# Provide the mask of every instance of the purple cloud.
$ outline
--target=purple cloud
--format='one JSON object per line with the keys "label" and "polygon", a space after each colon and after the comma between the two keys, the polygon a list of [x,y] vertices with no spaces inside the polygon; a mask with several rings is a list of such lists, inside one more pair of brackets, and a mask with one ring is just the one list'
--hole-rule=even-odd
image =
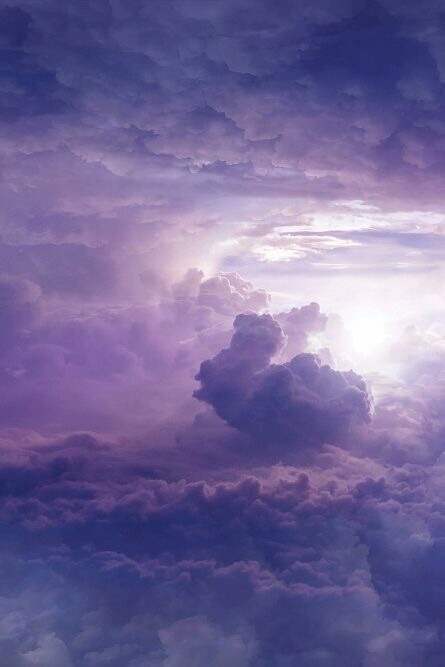
{"label": "purple cloud", "polygon": [[443,224],[445,51],[442,2],[328,0],[124,1],[9,0],[0,5],[0,595],[0,667],[377,667],[442,667],[444,663],[444,412],[445,362]]}
{"label": "purple cloud", "polygon": [[[325,365],[313,354],[301,353],[282,365],[270,364],[271,357],[279,351],[284,341],[284,335],[277,322],[267,315],[240,315],[234,321],[234,332],[229,348],[222,350],[214,359],[203,362],[196,378],[201,384],[201,388],[194,393],[197,398],[212,405],[219,416],[235,427],[250,434],[258,441],[282,443],[286,442],[298,449],[328,442],[339,443],[355,425],[365,424],[369,419],[369,402],[364,381],[352,371],[345,373],[336,371]],[[296,318],[295,310],[288,316]]]}

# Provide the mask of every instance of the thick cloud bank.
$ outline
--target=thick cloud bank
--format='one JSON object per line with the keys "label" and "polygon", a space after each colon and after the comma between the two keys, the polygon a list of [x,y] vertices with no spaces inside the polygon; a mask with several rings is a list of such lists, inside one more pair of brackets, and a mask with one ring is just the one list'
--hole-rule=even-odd
{"label": "thick cloud bank", "polygon": [[[222,420],[213,418],[210,408],[189,422],[187,438],[174,445],[162,431],[137,439],[126,436],[117,441],[85,434],[49,438],[21,429],[3,429],[0,474],[1,559],[0,606],[1,666],[80,667],[107,665],[114,667],[201,667],[232,664],[244,667],[394,665],[420,667],[444,664],[443,566],[444,512],[442,500],[444,464],[439,443],[444,430],[432,407],[441,397],[441,366],[424,372],[371,408],[365,382],[356,373],[333,370],[314,354],[302,351],[288,361],[273,362],[286,357],[286,336],[275,318],[267,314],[237,314],[232,332],[225,331],[219,344],[226,346],[200,366],[197,398],[213,407]],[[310,305],[317,318],[306,318],[307,308],[290,311],[302,328],[289,330],[295,341],[307,340],[308,328],[319,331],[319,309]],[[21,304],[35,301],[36,293],[25,284],[14,289],[18,312],[29,311]],[[178,420],[177,435],[185,428]],[[186,311],[194,313],[193,299]]]}

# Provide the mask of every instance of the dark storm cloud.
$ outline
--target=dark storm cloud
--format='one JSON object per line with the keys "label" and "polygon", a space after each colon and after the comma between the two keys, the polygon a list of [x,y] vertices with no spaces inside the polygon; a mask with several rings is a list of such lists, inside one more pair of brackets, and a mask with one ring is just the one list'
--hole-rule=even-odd
{"label": "dark storm cloud", "polygon": [[268,444],[288,442],[297,449],[328,442],[339,443],[354,426],[367,423],[369,416],[369,402],[364,381],[353,372],[343,373],[322,364],[316,355],[305,353],[299,354],[283,365],[271,364],[271,359],[280,349],[284,341],[284,336],[277,322],[267,315],[239,315],[234,322],[235,331],[229,348],[223,350],[213,359],[202,363],[197,377],[202,387],[194,393],[197,398],[212,405],[220,417],[233,426]]}

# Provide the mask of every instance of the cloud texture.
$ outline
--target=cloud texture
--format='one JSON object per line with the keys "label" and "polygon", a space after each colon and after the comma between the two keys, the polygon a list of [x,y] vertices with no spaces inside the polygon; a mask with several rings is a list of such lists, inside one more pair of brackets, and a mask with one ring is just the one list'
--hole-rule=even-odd
{"label": "cloud texture", "polygon": [[[443,8],[441,1],[357,0],[165,0],[7,0],[0,10],[0,667],[442,667],[445,662],[445,420],[444,241],[445,62]],[[385,345],[373,351],[380,319],[386,328]],[[360,341],[349,332],[364,314]]]}

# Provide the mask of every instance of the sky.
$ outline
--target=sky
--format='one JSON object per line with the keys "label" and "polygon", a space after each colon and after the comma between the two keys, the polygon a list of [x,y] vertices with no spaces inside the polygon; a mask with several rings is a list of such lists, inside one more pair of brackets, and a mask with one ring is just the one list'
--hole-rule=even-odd
{"label": "sky", "polygon": [[445,663],[445,3],[441,0],[7,0],[0,8],[0,667],[442,667]]}

